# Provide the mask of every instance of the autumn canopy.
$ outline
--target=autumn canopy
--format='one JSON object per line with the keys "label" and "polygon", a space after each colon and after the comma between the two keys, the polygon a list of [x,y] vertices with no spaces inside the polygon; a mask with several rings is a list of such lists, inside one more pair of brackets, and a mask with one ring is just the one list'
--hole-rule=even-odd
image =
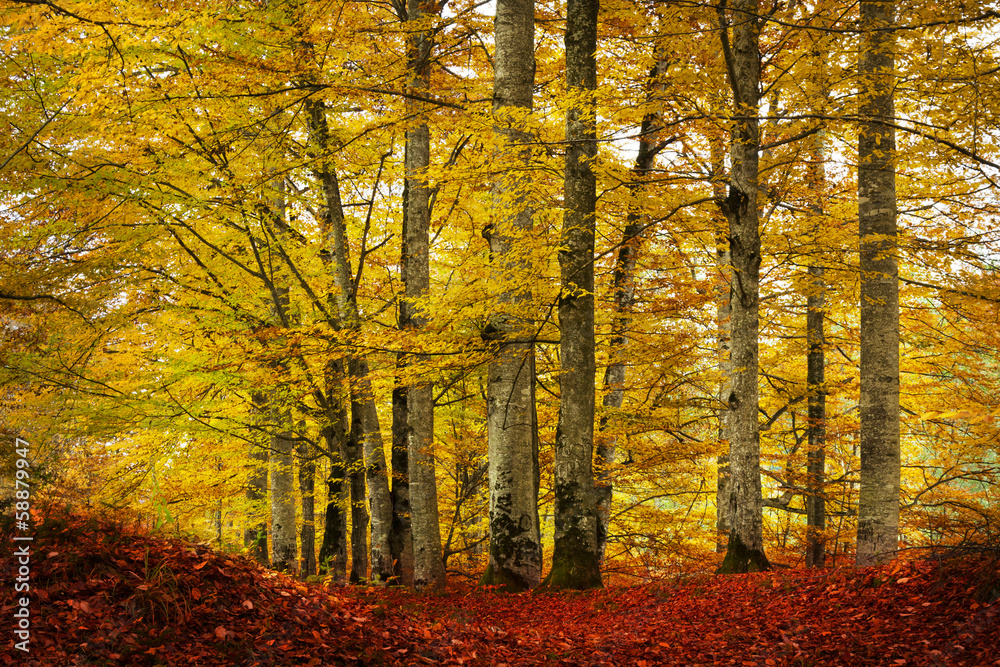
{"label": "autumn canopy", "polygon": [[908,548],[999,544],[1000,340],[1000,15],[987,2],[542,0],[349,2],[341,0],[1,0],[0,9],[0,419],[4,497],[12,496],[15,437],[31,443],[31,477],[37,497],[138,511],[157,529],[194,534],[293,575],[438,587],[450,578],[517,591],[538,587],[585,589],[685,573],[882,562]]}

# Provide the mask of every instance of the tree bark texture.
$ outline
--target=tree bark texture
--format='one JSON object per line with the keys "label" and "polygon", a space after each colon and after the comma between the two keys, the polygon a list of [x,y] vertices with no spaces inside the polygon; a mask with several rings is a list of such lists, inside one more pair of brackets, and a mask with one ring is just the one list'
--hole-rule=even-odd
{"label": "tree bark texture", "polygon": [[726,26],[722,25],[724,50],[734,99],[733,136],[731,151],[732,174],[725,208],[729,226],[729,242],[732,270],[730,285],[730,300],[732,331],[732,387],[728,398],[731,490],[729,500],[730,531],[726,555],[719,568],[719,572],[743,572],[769,569],[770,565],[764,553],[762,529],[762,504],[758,412],[759,273],[761,253],[757,203],[759,180],[759,98],[760,66],[758,8],[757,0],[737,0],[734,4],[731,20],[733,39],[730,47]]}
{"label": "tree bark texture", "polygon": [[559,258],[561,273],[561,290],[558,307],[560,330],[560,408],[556,439],[554,473],[554,508],[555,530],[552,570],[544,583],[549,587],[580,589],[601,587],[600,560],[597,543],[597,513],[592,463],[595,408],[594,241],[596,225],[596,177],[593,169],[597,154],[596,111],[596,43],[599,0],[569,0],[567,6],[567,26],[565,36],[567,90],[581,98],[568,110],[566,131],[567,145],[564,179],[564,210],[562,240]]}
{"label": "tree bark texture", "polygon": [[[487,392],[487,424],[490,500],[490,558],[481,582],[514,592],[532,588],[540,583],[542,562],[537,504],[537,447],[534,402],[534,345],[524,340],[533,334],[531,322],[522,322],[504,313],[492,317],[483,332],[483,338],[497,343],[498,350],[488,369]],[[532,139],[530,134],[518,128],[505,112],[531,109],[534,78],[534,0],[497,0],[495,22],[494,91],[493,107],[497,133],[504,138],[506,157],[527,165],[531,154],[525,147]],[[517,247],[517,239],[532,227],[532,210],[522,191],[523,174],[513,170],[497,173],[492,190],[493,207],[490,226],[483,232],[490,245],[492,275],[504,282],[524,271],[523,249]],[[499,296],[501,304],[517,304],[531,301],[531,293],[522,286],[512,286]]]}
{"label": "tree bark texture", "polygon": [[[716,514],[717,553],[725,553],[728,543],[731,521],[729,514],[730,508],[731,481],[728,422],[728,398],[732,391],[732,377],[731,346],[732,330],[730,296],[731,290],[731,258],[730,254],[728,220],[715,218],[716,279],[714,288],[716,309],[716,342],[717,366],[719,375],[717,433],[721,448],[717,461]],[[724,176],[725,166],[723,141],[721,137],[711,137],[710,142],[710,156],[712,172],[712,192],[716,201],[725,201],[726,191]]]}
{"label": "tree bark texture", "polygon": [[[414,586],[419,589],[445,586],[445,570],[441,545],[433,445],[434,423],[433,386],[428,381],[409,386],[407,397],[407,423],[412,543],[414,570]],[[416,307],[414,301],[426,297],[430,290],[429,239],[430,227],[430,189],[424,176],[430,164],[430,134],[426,119],[422,117],[406,131],[407,226],[405,244],[407,256],[404,271],[405,300],[403,305],[408,311],[406,318],[410,327],[417,329],[427,326],[426,310]],[[428,89],[428,70],[432,44],[429,32],[414,29],[409,36],[408,66],[410,78],[410,88],[421,94]],[[422,0],[408,0],[408,22],[421,22],[425,19]],[[411,113],[419,113],[418,103],[410,100]]]}
{"label": "tree bark texture", "polygon": [[861,473],[856,561],[859,566],[871,565],[894,557],[898,545],[900,466],[899,437],[899,318],[895,172],[895,132],[890,124],[894,119],[893,85],[894,39],[891,30],[894,24],[895,4],[890,1],[862,1],[861,6],[862,41],[859,69],[861,95],[858,176],[861,293],[860,342],[860,417]]}
{"label": "tree bark texture", "polygon": [[[805,509],[807,517],[806,548],[806,567],[820,568],[825,565],[825,529],[826,525],[825,482],[826,413],[825,350],[826,283],[822,251],[818,244],[825,220],[824,207],[827,190],[825,167],[826,153],[823,130],[809,136],[808,179],[812,200],[809,204],[811,223],[812,253],[808,268],[806,335],[807,341],[808,439],[806,493]],[[811,53],[819,77],[811,82],[815,98],[822,101],[817,106],[818,115],[825,115],[828,89],[825,73],[826,50],[817,46]],[[817,43],[824,38],[817,36]]]}

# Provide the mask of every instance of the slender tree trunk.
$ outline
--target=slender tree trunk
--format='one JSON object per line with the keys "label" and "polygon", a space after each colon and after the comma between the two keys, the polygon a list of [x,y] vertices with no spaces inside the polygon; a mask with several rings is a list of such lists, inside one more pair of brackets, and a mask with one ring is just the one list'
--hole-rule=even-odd
{"label": "slender tree trunk", "polygon": [[[660,113],[650,112],[645,115],[641,125],[639,145],[629,194],[634,203],[630,207],[616,260],[613,278],[614,290],[614,316],[608,347],[609,362],[603,377],[604,396],[602,402],[603,411],[595,441],[595,487],[597,507],[597,549],[601,563],[604,562],[608,537],[613,495],[613,470],[619,437],[611,430],[611,415],[622,408],[626,375],[626,348],[628,344],[635,298],[635,273],[638,254],[641,244],[645,218],[640,203],[644,177],[653,166],[655,157],[662,146],[657,135]],[[649,73],[648,101],[652,103],[661,78],[666,72],[668,62],[661,58]]]}
{"label": "slender tree trunk", "polygon": [[[415,588],[444,587],[445,571],[441,545],[433,443],[434,423],[433,384],[425,382],[410,386],[407,395],[407,412],[410,504]],[[406,131],[407,228],[406,232],[405,297],[403,308],[408,311],[405,318],[412,329],[420,329],[427,325],[426,309],[416,307],[414,301],[426,297],[430,290],[429,242],[430,224],[430,191],[425,175],[430,163],[430,131],[424,117]],[[417,94],[425,94],[429,86],[429,62],[432,46],[430,32],[411,29],[409,40],[408,65],[411,89]],[[408,22],[412,25],[425,21],[424,2],[420,0],[408,0]],[[410,100],[411,113],[419,113],[419,102]]]}
{"label": "slender tree trunk", "polygon": [[[818,243],[824,223],[824,205],[827,187],[825,170],[826,150],[823,130],[810,136],[808,181],[812,200],[809,205],[812,221],[811,229],[813,252],[808,269],[809,281],[807,296],[807,343],[808,435],[806,497],[807,528],[806,537],[806,567],[822,568],[825,564],[825,455],[826,433],[825,332],[826,286],[823,253]],[[819,46],[820,36],[811,54],[818,76],[811,80],[812,93],[820,102],[817,106],[818,115],[825,115],[828,87],[825,74],[827,50]]]}
{"label": "slender tree trunk", "polygon": [[304,578],[316,574],[315,527],[315,478],[316,468],[309,445],[303,442],[298,449],[299,466],[299,486],[302,523],[300,534],[301,559],[300,576]]}
{"label": "slender tree trunk", "polygon": [[[493,316],[481,334],[485,340],[498,342],[498,352],[489,366],[487,392],[487,427],[490,493],[490,559],[481,582],[515,592],[535,587],[540,582],[542,562],[537,505],[537,446],[534,404],[534,343],[524,340],[533,335],[532,324],[505,313]],[[498,133],[504,136],[506,147],[498,156],[499,161],[527,164],[531,153],[524,147],[531,142],[531,134],[516,127],[507,112],[531,109],[534,77],[534,0],[497,0],[495,24],[494,89],[493,109]],[[500,170],[493,185],[492,223],[482,232],[489,242],[493,277],[504,282],[528,268],[519,239],[532,228],[532,212],[523,193],[523,171],[513,168]],[[500,302],[509,306],[531,302],[531,292],[515,285],[500,295]]]}
{"label": "slender tree trunk", "polygon": [[[718,439],[722,448],[717,460],[716,516],[717,553],[725,553],[728,543],[731,521],[729,514],[731,489],[730,452],[730,440],[728,430],[728,399],[732,391],[731,341],[732,331],[730,298],[731,290],[731,261],[727,219],[716,220],[715,237],[716,263],[715,300],[716,304],[716,339],[717,365],[719,374],[718,411]],[[724,177],[724,149],[721,137],[711,137],[710,142],[713,198],[720,202],[725,200],[726,192]]]}
{"label": "slender tree trunk", "polygon": [[597,544],[597,517],[592,464],[595,402],[594,253],[596,194],[596,177],[592,167],[597,155],[596,115],[596,43],[599,0],[569,0],[567,7],[567,26],[565,35],[567,88],[570,93],[586,95],[568,110],[566,131],[567,145],[564,182],[564,211],[562,241],[559,257],[561,270],[561,291],[558,308],[560,324],[560,409],[556,440],[554,473],[555,537],[552,569],[544,584],[552,587],[580,589],[601,587],[600,560]]}
{"label": "slender tree trunk", "polygon": [[[357,441],[361,444],[364,457],[371,512],[371,577],[384,582],[393,577],[390,538],[392,523],[392,508],[384,450],[375,401],[372,391],[368,362],[364,356],[355,354],[348,359],[348,372],[352,409],[352,435],[355,422],[359,428]],[[322,187],[325,206],[323,220],[327,243],[327,253],[332,259],[333,275],[337,290],[337,301],[340,324],[346,329],[360,330],[360,322],[351,270],[350,254],[337,176],[332,167],[322,162],[328,154],[329,136],[325,103],[313,100],[306,103],[312,142],[321,165],[315,171]]]}
{"label": "slender tree trunk", "polygon": [[861,5],[862,44],[859,67],[862,99],[860,112],[858,180],[861,289],[860,378],[861,479],[856,560],[859,566],[870,565],[894,557],[898,547],[900,465],[899,438],[899,326],[894,129],[889,125],[894,119],[893,85],[895,4],[891,1],[863,1]]}
{"label": "slender tree trunk", "polygon": [[762,504],[758,412],[758,359],[760,239],[758,224],[757,194],[759,182],[759,92],[760,66],[758,8],[757,0],[735,0],[732,13],[733,39],[730,47],[724,13],[720,10],[723,44],[734,99],[733,138],[731,150],[732,170],[729,193],[724,205],[728,221],[732,272],[730,295],[732,331],[732,389],[728,398],[731,490],[729,501],[729,514],[732,524],[725,558],[719,568],[719,572],[743,572],[769,569],[770,565],[764,553],[762,523]]}

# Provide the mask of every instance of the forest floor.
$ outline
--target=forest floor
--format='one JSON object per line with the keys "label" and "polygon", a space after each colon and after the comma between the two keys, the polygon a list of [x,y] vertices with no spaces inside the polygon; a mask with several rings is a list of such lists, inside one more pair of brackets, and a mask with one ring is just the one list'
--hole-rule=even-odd
{"label": "forest floor", "polygon": [[[216,552],[206,546],[151,534],[136,525],[94,516],[66,512],[36,520],[32,542],[16,541],[8,518],[0,526],[2,548],[0,610],[6,628],[0,649],[0,663],[30,665],[484,665],[619,665],[640,667],[658,665],[795,665],[905,665],[1000,666],[1000,579],[996,560],[961,558],[903,561],[866,569],[787,570],[750,575],[694,577],[684,581],[579,593],[505,595],[476,589],[422,594],[396,589],[307,585],[261,568],[242,557]],[[17,576],[29,585],[30,653],[15,649],[14,616],[24,595],[13,590]],[[29,573],[24,580],[14,550],[29,544]]]}

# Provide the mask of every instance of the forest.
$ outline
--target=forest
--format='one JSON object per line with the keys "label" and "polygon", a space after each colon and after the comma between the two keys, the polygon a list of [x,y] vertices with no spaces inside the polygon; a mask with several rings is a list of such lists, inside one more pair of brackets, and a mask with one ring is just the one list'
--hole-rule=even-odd
{"label": "forest", "polygon": [[304,581],[398,584],[427,591],[458,583],[508,591],[590,589],[683,576],[890,564],[896,556],[1000,546],[1000,308],[1000,13],[991,2],[859,0],[1,0],[0,10],[0,420],[4,506],[14,505],[17,443],[30,443],[31,498],[138,515],[152,529],[212,544]]}

